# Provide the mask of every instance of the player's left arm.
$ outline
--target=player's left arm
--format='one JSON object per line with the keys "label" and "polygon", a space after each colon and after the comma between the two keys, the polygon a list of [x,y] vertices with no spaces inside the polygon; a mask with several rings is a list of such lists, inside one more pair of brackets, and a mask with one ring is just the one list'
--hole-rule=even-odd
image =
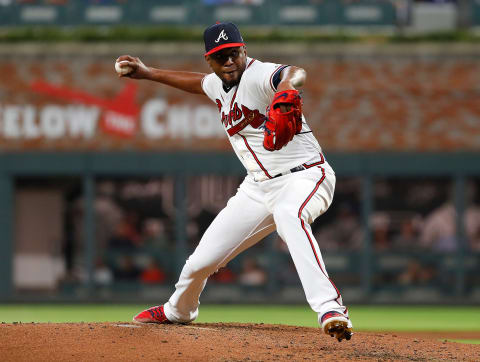
{"label": "player's left arm", "polygon": [[[297,90],[305,84],[306,80],[306,71],[302,68],[297,67],[293,66],[288,66],[281,71],[280,77],[280,81],[277,87],[277,93],[285,90]],[[291,104],[280,104],[280,110],[284,113],[290,111],[291,107]]]}
{"label": "player's left arm", "polygon": [[265,124],[264,139],[264,148],[270,151],[279,150],[292,140],[295,134],[300,133],[302,128],[302,101],[297,88],[301,87],[306,81],[306,73],[304,69],[296,67],[290,66],[285,68],[281,71],[280,80],[276,87],[276,91],[270,105],[267,110],[267,120]]}

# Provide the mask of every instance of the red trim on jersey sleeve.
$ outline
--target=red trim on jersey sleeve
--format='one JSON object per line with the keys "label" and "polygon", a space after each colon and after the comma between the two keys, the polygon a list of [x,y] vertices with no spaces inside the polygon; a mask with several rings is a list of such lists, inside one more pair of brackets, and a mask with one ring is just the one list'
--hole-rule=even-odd
{"label": "red trim on jersey sleeve", "polygon": [[257,59],[252,59],[249,64],[248,64],[246,68],[247,68]]}
{"label": "red trim on jersey sleeve", "polygon": [[281,66],[277,67],[271,75],[270,78],[269,83],[273,91],[276,92],[277,90],[275,86],[274,88],[273,82],[273,78],[277,71],[285,69],[289,65],[279,65]]}
{"label": "red trim on jersey sleeve", "polygon": [[250,152],[253,156],[255,160],[259,166],[265,174],[269,179],[272,179],[272,177],[264,167],[257,157],[256,155],[249,145],[246,139],[246,137],[240,134],[239,134],[243,139],[246,146]]}

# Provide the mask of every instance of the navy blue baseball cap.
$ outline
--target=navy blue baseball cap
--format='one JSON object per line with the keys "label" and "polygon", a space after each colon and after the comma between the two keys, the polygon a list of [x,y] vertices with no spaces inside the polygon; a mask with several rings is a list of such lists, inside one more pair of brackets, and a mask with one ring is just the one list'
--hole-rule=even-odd
{"label": "navy blue baseball cap", "polygon": [[205,52],[206,50],[205,56],[216,52],[224,48],[237,47],[245,45],[242,37],[236,25],[232,23],[217,23],[207,28],[204,32]]}

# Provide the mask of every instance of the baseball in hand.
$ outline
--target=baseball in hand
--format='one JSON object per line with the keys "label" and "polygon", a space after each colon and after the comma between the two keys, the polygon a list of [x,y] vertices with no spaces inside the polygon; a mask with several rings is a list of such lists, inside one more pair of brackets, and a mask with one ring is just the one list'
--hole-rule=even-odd
{"label": "baseball in hand", "polygon": [[125,75],[133,71],[133,70],[130,66],[126,65],[128,64],[128,61],[119,61],[115,62],[115,68],[116,72],[120,75]]}

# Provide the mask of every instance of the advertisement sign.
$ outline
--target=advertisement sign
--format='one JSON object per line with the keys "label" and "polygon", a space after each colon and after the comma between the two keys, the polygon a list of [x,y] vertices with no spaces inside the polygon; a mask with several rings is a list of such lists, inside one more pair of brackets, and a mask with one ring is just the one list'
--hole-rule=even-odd
{"label": "advertisement sign", "polygon": [[[156,151],[190,150],[227,151],[231,149],[217,106],[205,96],[190,94],[150,81],[137,81],[118,77],[114,70],[114,61],[119,54],[103,55],[90,55],[86,53],[72,55],[34,54],[26,57],[21,54],[11,54],[0,59],[0,149],[6,151],[54,150],[85,151],[151,150]],[[480,64],[473,59],[458,57],[371,56],[336,58],[327,54],[322,57],[259,57],[259,59],[301,66],[307,70],[307,82],[302,91],[306,119],[325,151],[440,151],[480,149],[480,108],[477,96],[480,82]],[[141,58],[149,65],[171,69],[201,72],[210,72],[201,54],[197,58],[189,57]]]}

